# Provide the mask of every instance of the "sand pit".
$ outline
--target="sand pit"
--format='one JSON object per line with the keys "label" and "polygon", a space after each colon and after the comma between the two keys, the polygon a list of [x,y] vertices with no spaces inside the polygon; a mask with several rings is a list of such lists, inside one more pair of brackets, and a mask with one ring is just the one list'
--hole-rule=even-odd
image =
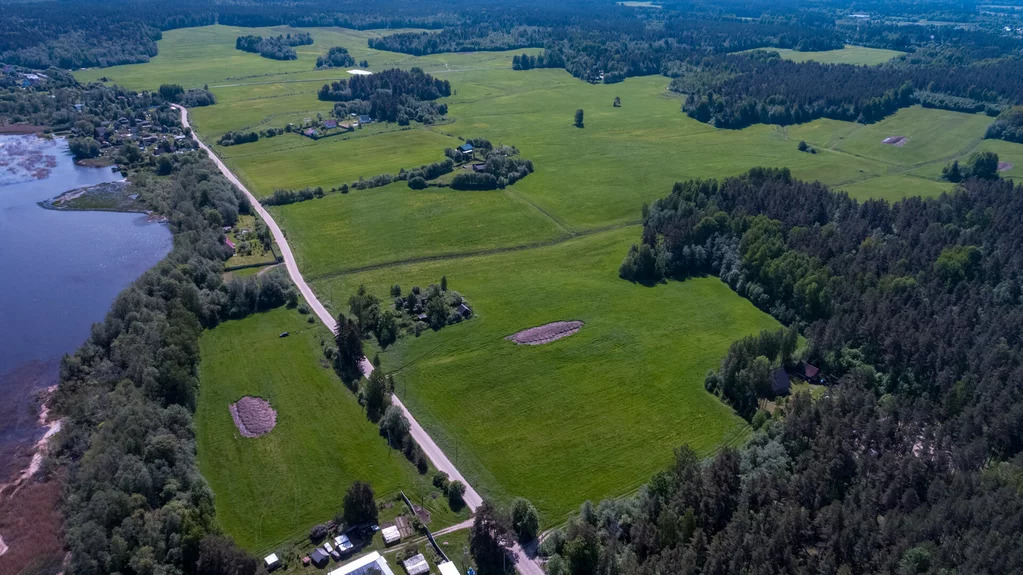
{"label": "sand pit", "polygon": [[229,407],[234,422],[243,437],[253,438],[261,436],[271,431],[276,426],[276,412],[266,400],[257,397],[245,396]]}
{"label": "sand pit", "polygon": [[997,169],[999,172],[1003,172],[1008,171],[1014,168],[1014,164],[1007,162],[1003,161],[999,161]]}
{"label": "sand pit", "polygon": [[904,136],[891,136],[882,140],[882,144],[895,146],[898,147],[902,147],[908,142],[908,138]]}
{"label": "sand pit", "polygon": [[554,341],[574,334],[579,331],[584,324],[582,321],[558,321],[539,326],[526,329],[504,338],[520,345],[539,345],[549,343]]}

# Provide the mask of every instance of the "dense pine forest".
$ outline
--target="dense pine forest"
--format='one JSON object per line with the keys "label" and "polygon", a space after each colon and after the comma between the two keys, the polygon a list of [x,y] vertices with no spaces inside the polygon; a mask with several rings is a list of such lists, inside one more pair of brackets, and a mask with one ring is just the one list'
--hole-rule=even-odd
{"label": "dense pine forest", "polygon": [[[712,274],[784,323],[799,327],[809,340],[805,358],[839,381],[821,400],[798,394],[780,422],[772,424],[741,452],[724,451],[704,468],[683,449],[674,468],[659,476],[634,500],[605,503],[568,527],[560,537],[589,539],[593,558],[634,566],[638,572],[731,573],[769,564],[766,573],[827,571],[923,573],[955,568],[970,572],[1015,572],[1023,567],[1023,556],[1013,540],[1021,527],[1018,459],[1023,451],[1023,379],[1021,288],[1022,188],[998,179],[970,179],[940,198],[857,202],[820,184],[795,181],[785,169],[757,169],[735,179],[682,182],[646,212],[642,245],[628,254],[621,270],[623,277],[649,282]],[[762,344],[732,369],[708,375],[708,386],[750,418],[771,372],[757,369],[753,356],[767,348]],[[549,551],[571,566],[582,560],[573,548],[551,543]],[[997,534],[984,526],[1000,524]]]}

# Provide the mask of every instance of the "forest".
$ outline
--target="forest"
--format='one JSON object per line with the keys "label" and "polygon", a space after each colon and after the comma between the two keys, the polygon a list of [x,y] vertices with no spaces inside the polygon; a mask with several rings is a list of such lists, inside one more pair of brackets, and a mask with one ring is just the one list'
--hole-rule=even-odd
{"label": "forest", "polygon": [[[894,204],[873,200],[861,204],[818,183],[797,182],[785,169],[756,169],[733,179],[682,182],[646,210],[642,245],[628,254],[621,275],[644,281],[712,274],[784,323],[799,327],[808,336],[805,357],[840,382],[818,401],[796,394],[780,422],[770,423],[740,452],[725,450],[704,466],[684,449],[673,468],[658,476],[633,500],[605,502],[580,516],[548,550],[573,573],[578,562],[591,560],[639,564],[635,572],[728,573],[770,564],[766,572],[897,572],[1015,572],[1023,566],[1019,548],[984,525],[1000,524],[999,533],[1017,533],[1023,496],[1018,489],[1023,423],[1021,329],[1023,189],[1000,179],[967,179],[952,193],[931,199],[909,198]],[[766,347],[750,346],[735,369],[746,369]],[[735,404],[748,417],[756,407],[745,398]],[[590,552],[581,554],[567,542],[578,539]],[[725,392],[725,400],[744,397],[747,391]]]}
{"label": "forest", "polygon": [[395,122],[406,126],[412,120],[424,123],[431,123],[448,112],[446,104],[436,104],[431,101],[451,95],[450,81],[435,78],[417,67],[408,70],[390,69],[369,75],[358,75],[323,85],[318,94],[319,100],[339,102],[334,109],[334,115],[343,119],[353,113],[357,115],[367,114],[376,121]]}
{"label": "forest", "polygon": [[236,41],[236,49],[247,52],[256,53],[266,58],[278,60],[295,60],[298,56],[292,47],[296,46],[313,44],[313,39],[309,33],[297,33],[295,35],[289,34],[264,38],[257,35],[249,35],[238,37]]}

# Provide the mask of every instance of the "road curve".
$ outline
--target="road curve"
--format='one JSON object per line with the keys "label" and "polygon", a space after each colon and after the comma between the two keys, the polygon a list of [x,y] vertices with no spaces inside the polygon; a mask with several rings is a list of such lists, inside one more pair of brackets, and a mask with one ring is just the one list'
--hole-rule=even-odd
{"label": "road curve", "polygon": [[[258,200],[220,159],[198,136],[190,124],[186,108],[172,104],[179,112],[182,125],[190,130],[192,138],[217,166],[223,175],[245,195],[253,209],[258,213],[270,230],[282,254],[289,276],[315,314],[332,332],[336,331],[337,323],[335,319],[316,296],[302,276],[289,244],[283,232],[271,215]],[[448,474],[451,480],[459,480],[467,487],[463,498],[469,509],[474,511],[482,504],[482,499],[478,493],[467,481],[396,395],[392,395],[392,403],[400,408],[410,423],[410,433],[423,450],[435,468]],[[543,571],[533,560],[529,559],[522,548],[517,544],[511,549],[516,559],[516,569],[522,575],[544,575]],[[362,358],[363,373],[368,376],[375,368],[367,358]]]}

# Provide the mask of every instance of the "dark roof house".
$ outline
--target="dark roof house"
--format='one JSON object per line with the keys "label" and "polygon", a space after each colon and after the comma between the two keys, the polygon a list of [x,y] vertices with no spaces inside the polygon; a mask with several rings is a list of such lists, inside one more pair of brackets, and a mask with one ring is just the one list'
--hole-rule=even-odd
{"label": "dark roof house", "polygon": [[330,119],[323,122],[323,127],[326,129],[332,129],[337,127],[338,126],[338,122],[334,119]]}
{"label": "dark roof house", "polygon": [[468,143],[463,144],[456,149],[464,154],[467,153],[472,153],[474,149],[472,145]]}
{"label": "dark roof house", "polygon": [[468,318],[472,316],[472,311],[464,302],[458,306],[457,310],[463,317]]}
{"label": "dark roof house", "polygon": [[329,557],[322,549],[316,548],[309,556],[311,561],[316,567],[321,568],[325,566],[329,561]]}
{"label": "dark roof house", "polygon": [[784,395],[790,392],[791,383],[788,374],[784,368],[776,368],[771,373],[771,382],[772,392],[776,395]]}
{"label": "dark roof house", "polygon": [[360,124],[366,124],[371,123],[374,121],[373,120],[370,116],[366,115],[358,115],[358,120]]}
{"label": "dark roof house", "polygon": [[819,368],[805,362],[800,362],[795,371],[796,376],[808,382],[815,383],[820,383],[823,379],[821,376]]}

